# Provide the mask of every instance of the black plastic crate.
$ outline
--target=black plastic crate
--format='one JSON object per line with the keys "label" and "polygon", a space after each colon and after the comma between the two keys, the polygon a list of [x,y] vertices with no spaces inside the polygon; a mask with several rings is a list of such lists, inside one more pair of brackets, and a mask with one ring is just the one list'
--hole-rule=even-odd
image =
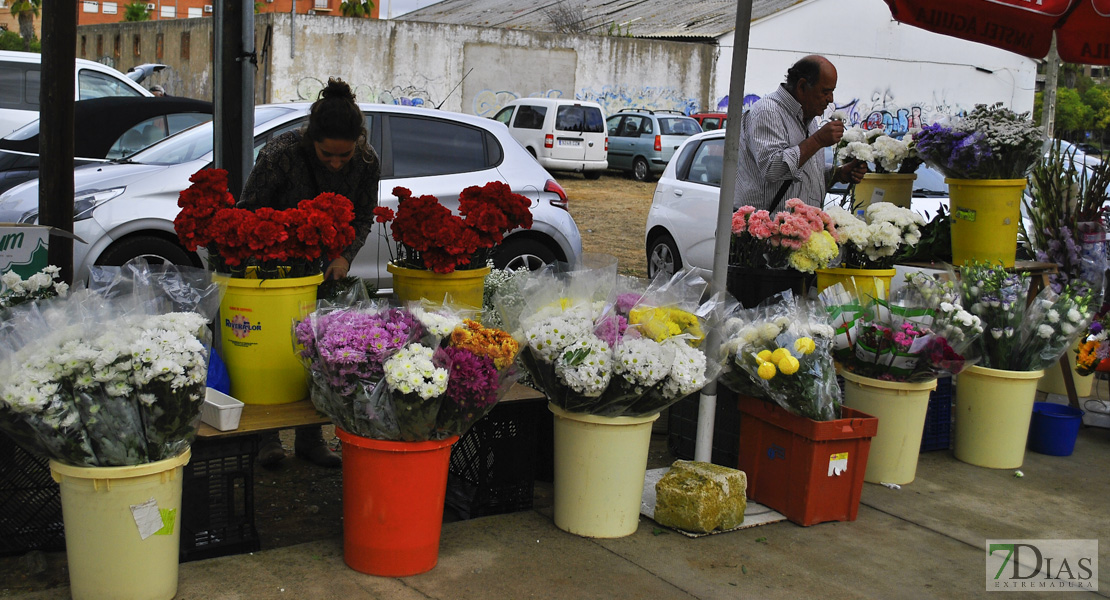
{"label": "black plastic crate", "polygon": [[253,464],[257,449],[257,436],[241,435],[224,438],[198,438],[192,446],[192,458],[184,468],[180,544],[180,558],[182,562],[256,551],[261,547],[254,520]]}
{"label": "black plastic crate", "polygon": [[[717,396],[711,458],[712,463],[737,469],[739,463],[739,443],[740,417],[737,394],[724,386],[717,387]],[[668,410],[668,450],[678,458],[689,460],[693,459],[695,451],[698,415],[700,402],[700,393],[695,393],[672,405]]]}
{"label": "black plastic crate", "polygon": [[445,504],[464,519],[527,510],[532,508],[537,455],[536,446],[538,420],[542,412],[546,412],[546,399],[534,399],[507,401],[498,404],[454,445],[450,460]]}
{"label": "black plastic crate", "polygon": [[924,452],[949,449],[951,445],[952,413],[951,412],[954,387],[950,376],[937,379],[937,388],[931,393],[928,405],[920,450]]}
{"label": "black plastic crate", "polygon": [[65,550],[64,530],[59,487],[51,476],[47,460],[32,454],[20,447],[6,434],[0,433],[0,555],[6,556],[22,554],[33,550],[48,551]]}

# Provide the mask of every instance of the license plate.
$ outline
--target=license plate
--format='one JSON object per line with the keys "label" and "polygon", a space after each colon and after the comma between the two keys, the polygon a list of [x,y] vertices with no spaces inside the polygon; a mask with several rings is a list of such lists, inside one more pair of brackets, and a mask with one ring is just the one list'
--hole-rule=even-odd
{"label": "license plate", "polygon": [[578,140],[563,140],[558,140],[560,146],[573,147],[580,147],[582,141]]}

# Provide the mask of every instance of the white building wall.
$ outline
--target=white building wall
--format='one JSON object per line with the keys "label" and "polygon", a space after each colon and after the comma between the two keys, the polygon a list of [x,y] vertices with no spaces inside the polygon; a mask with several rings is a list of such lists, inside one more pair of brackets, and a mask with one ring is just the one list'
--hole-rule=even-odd
{"label": "white building wall", "polygon": [[[744,93],[747,104],[772,91],[784,80],[788,67],[807,54],[820,54],[831,60],[838,70],[838,83],[834,104],[848,113],[854,124],[883,122],[896,131],[916,116],[923,125],[971,110],[976,104],[1002,102],[1017,112],[1032,111],[1037,64],[1034,60],[995,48],[926,31],[894,22],[884,4],[871,0],[809,0],[751,24]],[[727,110],[735,34],[729,33],[720,40],[721,51],[712,94],[714,109]]]}

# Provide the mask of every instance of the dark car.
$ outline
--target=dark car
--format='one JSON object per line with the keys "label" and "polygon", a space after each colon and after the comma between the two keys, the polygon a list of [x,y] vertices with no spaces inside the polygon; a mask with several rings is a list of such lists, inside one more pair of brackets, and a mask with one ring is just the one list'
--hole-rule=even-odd
{"label": "dark car", "polygon": [[[212,119],[213,103],[205,101],[172,97],[107,97],[74,102],[74,154],[75,166],[105,160],[123,158],[141,150],[166,137],[195,125]],[[35,120],[0,140],[0,193],[18,184],[39,177],[39,121]]]}

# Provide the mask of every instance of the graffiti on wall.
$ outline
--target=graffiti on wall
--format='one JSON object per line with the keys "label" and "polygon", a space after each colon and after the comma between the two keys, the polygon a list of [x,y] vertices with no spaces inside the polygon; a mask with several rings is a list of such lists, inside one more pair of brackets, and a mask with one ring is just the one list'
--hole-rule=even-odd
{"label": "graffiti on wall", "polygon": [[[361,102],[365,102],[435,108],[438,103],[434,101],[430,91],[425,87],[414,85],[394,85],[389,88],[383,88],[349,82],[357,100]],[[315,77],[304,77],[298,81],[296,88],[299,101],[315,101],[319,93],[326,85]]]}
{"label": "graffiti on wall", "polygon": [[502,90],[498,91],[486,89],[475,95],[472,105],[473,113],[478,116],[492,118],[500,109],[513,100],[523,97],[542,98],[561,98],[565,96],[562,91],[551,89],[541,92],[526,94],[522,95],[512,91]]}
{"label": "graffiti on wall", "polygon": [[[867,130],[882,129],[894,137],[901,137],[911,128],[918,128],[931,123],[966,114],[967,109],[957,104],[949,102],[935,93],[932,102],[911,102],[903,105],[897,101],[889,88],[885,90],[876,90],[869,100],[857,98],[844,103],[834,103],[834,110],[846,113],[850,124]],[[760,97],[753,94],[744,95],[743,111],[747,111]],[[721,112],[727,111],[730,98],[726,95],[717,101],[717,110]]]}
{"label": "graffiti on wall", "polygon": [[649,86],[616,85],[614,86],[603,86],[597,89],[591,88],[582,89],[576,96],[577,99],[594,101],[601,105],[607,114],[614,114],[624,108],[638,108],[654,110],[675,110],[687,115],[699,112],[700,106],[697,99],[685,96],[682,92],[673,88]]}

